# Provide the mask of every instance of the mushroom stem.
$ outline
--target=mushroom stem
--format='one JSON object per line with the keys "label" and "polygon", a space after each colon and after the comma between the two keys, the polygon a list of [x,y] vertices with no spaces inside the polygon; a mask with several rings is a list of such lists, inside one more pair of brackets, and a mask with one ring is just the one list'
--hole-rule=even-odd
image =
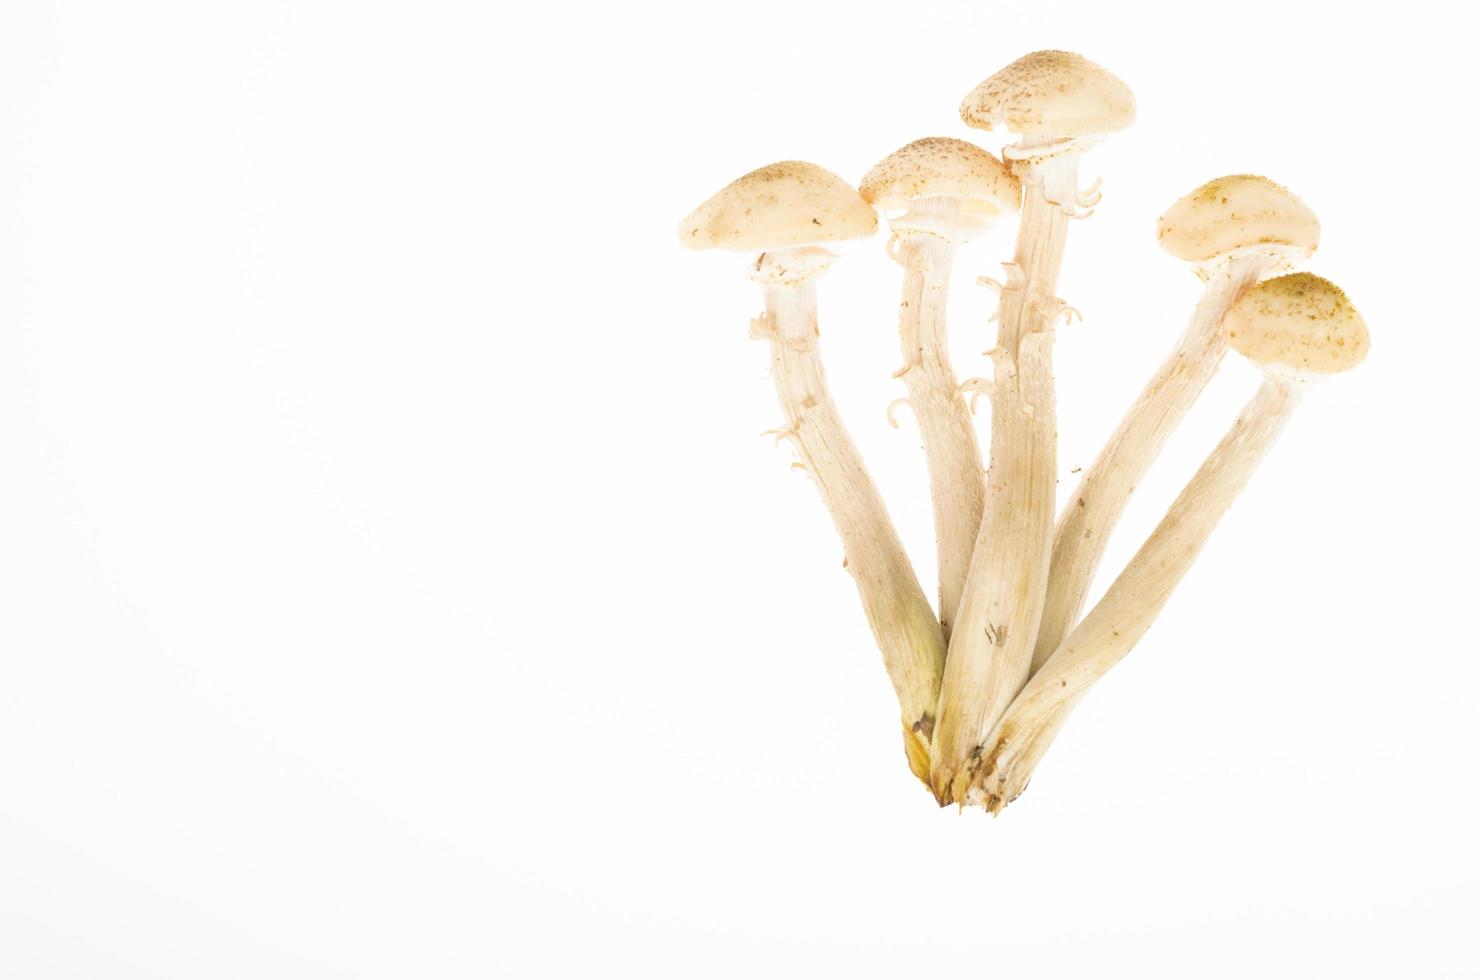
{"label": "mushroom stem", "polygon": [[[946,647],[940,627],[878,492],[842,422],[828,390],[818,349],[815,274],[789,279],[789,270],[814,261],[805,254],[822,250],[808,249],[763,254],[756,275],[764,291],[766,311],[753,325],[756,333],[771,341],[773,377],[787,425],[781,431],[794,441],[800,460],[815,481],[842,540],[846,566],[855,580],[867,619],[883,657],[901,707],[907,754],[911,768],[922,781],[928,780],[928,756]],[[780,272],[767,279],[767,271]]]}
{"label": "mushroom stem", "polygon": [[1055,509],[1056,473],[1055,397],[1052,370],[1053,320],[1060,306],[1054,292],[1066,242],[1068,223],[1077,200],[1078,153],[1072,150],[1019,166],[1024,196],[1012,274],[1000,297],[996,381],[992,394],[991,466],[987,476],[985,507],[948,653],[937,714],[938,728],[932,754],[932,788],[941,806],[960,799],[968,757],[1027,680],[1045,593]]}
{"label": "mushroom stem", "polygon": [[1268,374],[1261,388],[1169,509],[1168,513],[1096,605],[1025,686],[982,747],[964,799],[996,813],[1023,791],[1034,769],[1072,709],[1091,686],[1130,651],[1148,629],[1194,561],[1220,519],[1247,482],[1300,401],[1300,383]]}
{"label": "mushroom stem", "polygon": [[1278,256],[1268,251],[1251,251],[1233,256],[1210,274],[1205,290],[1178,345],[1159,368],[1087,471],[1058,521],[1051,560],[1048,589],[1031,670],[1037,671],[1055,650],[1076,621],[1109,538],[1136,487],[1215,372],[1227,350],[1227,339],[1220,326],[1224,316],[1241,293],[1279,263]]}
{"label": "mushroom stem", "polygon": [[906,271],[900,310],[900,334],[905,363],[901,376],[907,390],[911,410],[918,423],[928,470],[934,511],[939,577],[939,612],[942,631],[948,641],[964,586],[984,506],[984,472],[982,458],[967,404],[951,365],[946,340],[946,299],[956,246],[934,234],[906,234],[899,237],[898,259]]}

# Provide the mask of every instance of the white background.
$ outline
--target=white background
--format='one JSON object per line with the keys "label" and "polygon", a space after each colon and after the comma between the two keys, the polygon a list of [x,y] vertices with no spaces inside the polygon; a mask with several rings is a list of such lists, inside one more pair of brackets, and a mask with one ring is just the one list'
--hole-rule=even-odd
{"label": "white background", "polygon": [[[743,976],[1461,977],[1477,974],[1476,753],[1480,723],[1474,615],[1476,360],[1472,29],[1439,5],[1021,3],[677,4],[11,2],[0,8],[0,976],[20,978]],[[1178,196],[1218,174],[1257,171],[1289,185],[1321,215],[1325,240],[1309,268],[1344,284],[1371,325],[1375,349],[1361,369],[1316,390],[1140,648],[1084,701],[1022,798],[1000,818],[938,810],[905,770],[892,697],[815,491],[759,433],[778,422],[763,345],[745,338],[759,301],[736,255],[681,252],[673,228],[688,210],[735,175],[778,158],[812,159],[855,181],[882,155],[925,134],[1005,141],[961,126],[955,106],[976,82],[1026,51],[1078,49],[1126,79],[1140,99],[1138,124],[1092,152],[1084,173],[1105,178],[1103,205],[1073,230],[1060,291],[1086,318],[1058,335],[1063,492],[1173,339],[1198,296],[1195,277],[1155,247],[1152,220]],[[929,503],[913,424],[889,429],[898,278],[880,239],[854,245],[821,283],[823,348],[840,404],[933,593]],[[1232,358],[1136,498],[1105,565],[1118,569],[1254,387],[1255,373]],[[991,296],[970,283],[1011,253],[1010,224],[964,250],[951,303],[958,370],[983,371]]]}

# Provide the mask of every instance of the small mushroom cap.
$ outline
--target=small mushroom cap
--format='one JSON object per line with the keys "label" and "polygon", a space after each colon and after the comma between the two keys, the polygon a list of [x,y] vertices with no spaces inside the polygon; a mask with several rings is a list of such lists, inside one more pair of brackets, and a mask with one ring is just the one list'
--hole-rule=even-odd
{"label": "small mushroom cap", "polygon": [[1007,66],[974,88],[962,102],[960,113],[963,121],[974,128],[991,129],[1001,124],[1013,133],[1044,137],[1073,137],[1112,132],[1128,127],[1135,118],[1135,98],[1129,88],[1114,75],[1080,55],[1071,52],[1049,50],[1030,53]]}
{"label": "small mushroom cap", "polygon": [[1231,348],[1263,367],[1289,369],[1300,375],[1325,375],[1350,370],[1364,359],[1371,345],[1366,323],[1342,290],[1328,280],[1309,273],[1296,273],[1265,280],[1248,289],[1231,307],[1223,322]]}
{"label": "small mushroom cap", "polygon": [[1320,224],[1314,212],[1286,188],[1260,175],[1233,175],[1213,179],[1175,202],[1157,221],[1157,236],[1162,249],[1187,262],[1206,262],[1241,249],[1269,246],[1308,255],[1318,247]]}
{"label": "small mushroom cap", "polygon": [[692,249],[717,248],[740,251],[754,251],[816,244],[871,236],[877,229],[876,211],[843,179],[814,163],[785,161],[759,168],[733,181],[696,208],[678,227],[681,244]]}
{"label": "small mushroom cap", "polygon": [[914,141],[891,154],[871,168],[860,183],[859,192],[866,201],[883,210],[907,208],[912,201],[923,198],[947,196],[961,198],[963,210],[992,217],[1015,213],[1020,206],[1021,190],[1019,181],[995,155],[966,141],[943,137],[932,137]]}

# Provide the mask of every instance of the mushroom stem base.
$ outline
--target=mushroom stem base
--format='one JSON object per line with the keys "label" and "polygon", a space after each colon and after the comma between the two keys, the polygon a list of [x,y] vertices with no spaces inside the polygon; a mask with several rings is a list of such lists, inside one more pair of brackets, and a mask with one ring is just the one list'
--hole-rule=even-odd
{"label": "mushroom stem base", "polygon": [[771,341],[773,378],[786,423],[779,433],[794,443],[801,464],[814,479],[844,545],[844,565],[854,578],[868,621],[900,704],[911,767],[924,779],[920,760],[928,751],[945,651],[942,633],[879,494],[839,416],[827,386],[818,349],[815,278],[763,284],[767,312],[753,323],[755,332]]}
{"label": "mushroom stem base", "polygon": [[1056,444],[1055,397],[1052,363],[1053,322],[1061,306],[1055,294],[1070,218],[1056,192],[1077,182],[1078,154],[1068,153],[1022,169],[1024,199],[1012,272],[1002,291],[992,408],[991,464],[987,475],[985,507],[949,648],[938,713],[939,727],[932,755],[932,789],[941,805],[961,800],[969,757],[1028,678],[1046,587],[1056,499]]}
{"label": "mushroom stem base", "polygon": [[996,812],[1022,792],[1035,768],[1073,708],[1095,682],[1126,656],[1149,628],[1195,560],[1215,528],[1277,438],[1300,400],[1301,383],[1268,376],[1260,389],[1171,506],[1167,514],[1098,603],[1033,676],[977,752],[964,800]]}

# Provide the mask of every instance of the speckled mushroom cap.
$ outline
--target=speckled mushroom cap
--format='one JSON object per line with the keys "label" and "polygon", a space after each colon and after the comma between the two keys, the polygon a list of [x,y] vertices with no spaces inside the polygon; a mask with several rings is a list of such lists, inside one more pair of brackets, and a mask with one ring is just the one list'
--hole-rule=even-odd
{"label": "speckled mushroom cap", "polygon": [[1212,180],[1178,200],[1157,221],[1158,241],[1163,249],[1183,261],[1203,263],[1240,250],[1265,246],[1308,257],[1318,246],[1321,225],[1313,211],[1286,188],[1260,175],[1231,175]]}
{"label": "speckled mushroom cap", "polygon": [[991,129],[1003,124],[1012,133],[1044,137],[1076,137],[1117,131],[1131,125],[1135,116],[1135,96],[1122,81],[1109,72],[1080,55],[1071,52],[1048,50],[1031,53],[1008,65],[973,89],[960,104],[961,119],[974,128]]}
{"label": "speckled mushroom cap", "polygon": [[991,217],[1015,213],[1020,206],[1021,190],[1019,181],[995,155],[966,141],[943,137],[930,137],[909,143],[872,167],[860,182],[859,191],[864,199],[878,208],[889,210],[908,207],[912,201],[930,197],[955,197],[961,199],[963,210]]}
{"label": "speckled mushroom cap", "polygon": [[872,236],[878,227],[875,210],[843,179],[814,163],[785,161],[759,168],[735,180],[700,205],[678,227],[680,242],[688,248],[751,251],[810,245]]}
{"label": "speckled mushroom cap", "polygon": [[1326,279],[1307,273],[1296,273],[1266,280],[1248,289],[1232,307],[1223,321],[1231,348],[1263,367],[1290,370],[1300,375],[1324,375],[1350,370],[1363,360],[1371,346],[1367,326],[1344,292]]}

